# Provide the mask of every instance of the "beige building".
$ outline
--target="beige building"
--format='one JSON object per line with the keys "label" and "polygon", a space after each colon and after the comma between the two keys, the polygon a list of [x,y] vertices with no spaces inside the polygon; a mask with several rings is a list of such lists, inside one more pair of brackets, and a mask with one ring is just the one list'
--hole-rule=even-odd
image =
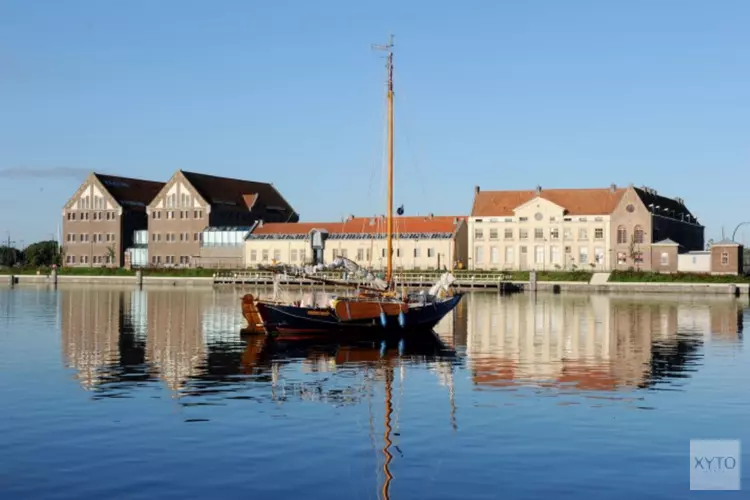
{"label": "beige building", "polygon": [[635,268],[669,271],[676,270],[678,252],[703,249],[703,229],[681,199],[669,199],[648,188],[620,187],[613,185],[600,189],[541,189],[522,191],[482,191],[477,186],[469,225],[470,268],[492,270],[569,270],[576,269],[594,271]]}
{"label": "beige building", "polygon": [[149,227],[148,253],[151,266],[188,267],[201,255],[201,232],[208,227],[250,226],[257,221],[274,222],[296,222],[299,216],[272,184],[206,175],[179,170],[164,186],[148,205]]}
{"label": "beige building", "polygon": [[[386,266],[386,220],[383,216],[370,217],[352,217],[342,222],[278,224],[261,223],[249,234],[245,243],[245,265],[249,267],[280,262],[292,264],[313,263],[330,263],[337,256],[345,257],[364,267],[382,271]],[[465,265],[467,254],[467,228],[465,217],[439,216],[424,216],[396,217],[394,221],[393,263],[395,269],[410,270],[449,269],[456,265]]]}
{"label": "beige building", "polygon": [[100,174],[91,173],[64,206],[62,213],[62,233],[63,265],[67,267],[95,267],[108,266],[119,267],[123,265],[125,249],[133,245],[133,235],[135,231],[147,229],[146,207],[165,183]]}

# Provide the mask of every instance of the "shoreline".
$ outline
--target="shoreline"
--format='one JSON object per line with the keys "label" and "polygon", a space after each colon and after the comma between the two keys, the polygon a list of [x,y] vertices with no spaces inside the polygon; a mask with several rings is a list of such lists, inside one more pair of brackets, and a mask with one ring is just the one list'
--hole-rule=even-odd
{"label": "shoreline", "polygon": [[[750,296],[750,284],[704,283],[626,282],[611,282],[600,284],[593,284],[586,282],[558,281],[537,281],[536,291],[556,293],[566,292],[585,293],[662,293]],[[142,276],[142,286],[153,287],[204,287],[237,288],[269,286],[263,283],[253,284],[231,284],[215,283],[214,277],[166,277]],[[58,285],[80,284],[91,285],[130,286],[139,287],[138,276],[81,276],[61,275],[57,277]],[[0,282],[5,286],[38,285],[56,286],[51,275],[15,275],[15,283],[11,285],[10,275],[5,275]],[[527,281],[509,281],[508,283],[518,288],[518,292],[532,292],[532,284]],[[490,291],[495,291],[495,288],[476,288],[459,286],[459,289]],[[312,284],[287,284],[286,287],[305,288],[313,286]]]}

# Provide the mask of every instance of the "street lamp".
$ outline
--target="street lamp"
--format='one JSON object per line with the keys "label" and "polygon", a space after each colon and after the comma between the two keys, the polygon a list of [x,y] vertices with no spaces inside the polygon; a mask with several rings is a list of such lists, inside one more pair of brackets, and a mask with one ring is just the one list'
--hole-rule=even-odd
{"label": "street lamp", "polygon": [[734,241],[735,241],[736,234],[738,230],[741,226],[750,224],[750,221],[746,221],[738,224],[733,231],[731,240]]}

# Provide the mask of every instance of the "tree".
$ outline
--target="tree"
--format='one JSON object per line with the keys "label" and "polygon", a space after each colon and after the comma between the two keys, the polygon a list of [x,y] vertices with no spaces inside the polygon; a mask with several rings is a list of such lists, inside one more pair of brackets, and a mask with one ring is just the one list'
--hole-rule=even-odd
{"label": "tree", "polygon": [[630,239],[629,249],[628,250],[629,256],[634,265],[636,270],[639,270],[639,257],[641,257],[641,253],[637,247],[635,239],[635,235],[633,234]]}
{"label": "tree", "polygon": [[0,249],[0,266],[5,266],[10,267],[22,261],[22,253],[17,249],[13,247],[9,246],[2,246]]}
{"label": "tree", "polygon": [[26,264],[33,267],[39,267],[56,265],[60,265],[60,254],[57,242],[52,240],[51,240],[34,243],[28,246],[25,251],[25,256]]}
{"label": "tree", "polygon": [[710,251],[713,244],[714,244],[714,240],[713,239],[709,239],[706,243],[706,247],[705,249],[706,251]]}

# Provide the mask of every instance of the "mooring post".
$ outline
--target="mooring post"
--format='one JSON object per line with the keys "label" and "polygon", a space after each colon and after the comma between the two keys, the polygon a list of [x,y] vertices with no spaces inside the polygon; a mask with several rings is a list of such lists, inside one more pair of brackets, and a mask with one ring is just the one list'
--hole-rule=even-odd
{"label": "mooring post", "polygon": [[529,278],[530,280],[529,284],[530,288],[530,291],[537,292],[537,274],[536,270],[532,270],[529,274]]}
{"label": "mooring post", "polygon": [[138,288],[140,289],[142,288],[143,280],[142,270],[140,269],[139,268],[136,272],[136,280]]}
{"label": "mooring post", "polygon": [[16,280],[15,275],[11,274],[9,277],[10,281],[10,286],[12,289],[15,285]]}
{"label": "mooring post", "polygon": [[51,275],[53,286],[54,287],[56,288],[58,283],[58,272],[56,267],[52,267],[54,268],[51,271]]}

